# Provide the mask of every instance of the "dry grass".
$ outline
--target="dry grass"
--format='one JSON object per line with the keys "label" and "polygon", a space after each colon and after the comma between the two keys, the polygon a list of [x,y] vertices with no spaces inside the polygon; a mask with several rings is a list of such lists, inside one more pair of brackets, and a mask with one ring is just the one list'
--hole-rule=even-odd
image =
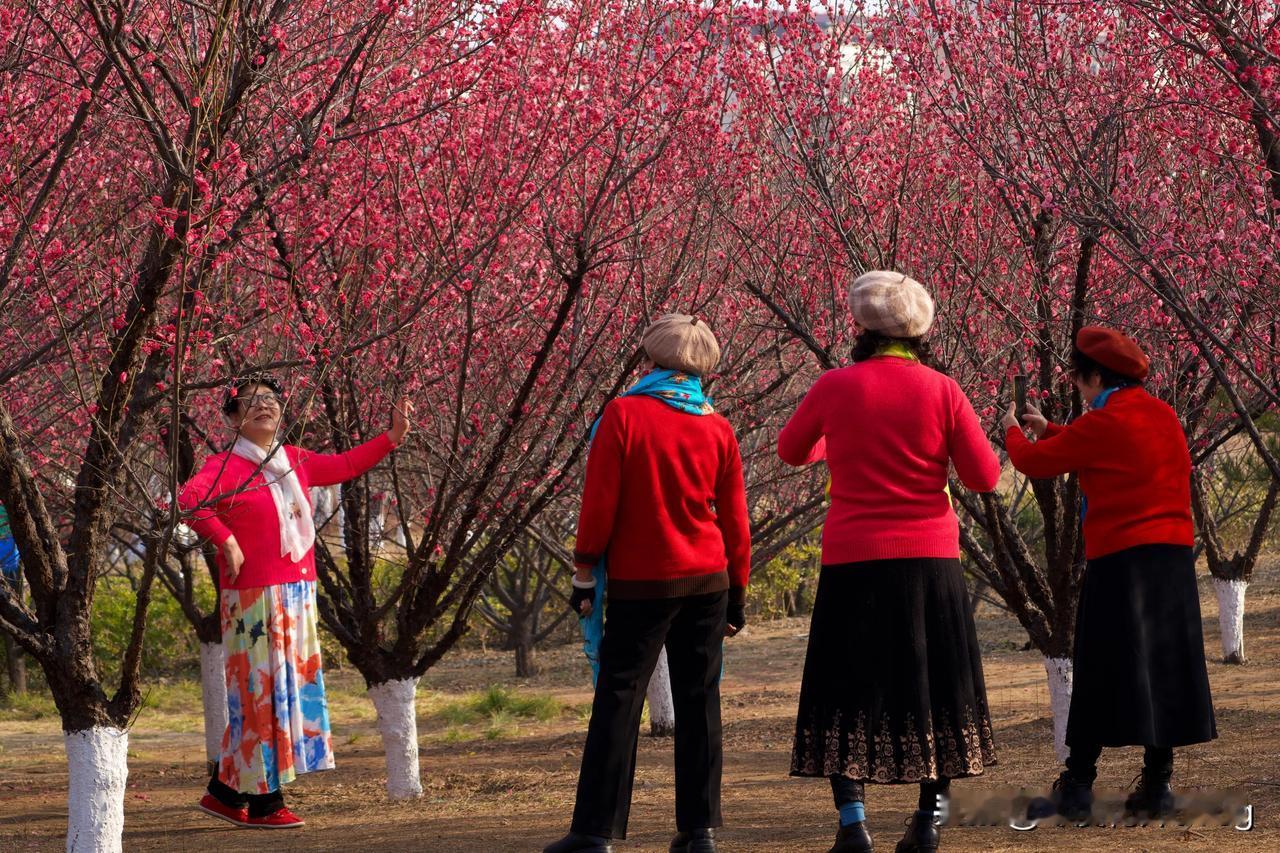
{"label": "dry grass", "polygon": [[[576,644],[542,651],[540,676],[516,683],[509,654],[470,651],[446,659],[425,678],[418,702],[425,795],[419,802],[391,803],[384,798],[382,761],[372,706],[354,672],[331,672],[329,686],[339,768],[302,779],[287,792],[291,805],[309,820],[304,831],[269,840],[277,850],[533,851],[563,833],[570,817],[586,713],[590,710],[589,672]],[[1220,828],[1050,828],[1019,834],[1003,826],[949,829],[943,847],[952,851],[1280,851],[1280,832],[1275,821],[1280,791],[1280,559],[1260,566],[1249,594],[1246,637],[1251,664],[1232,668],[1219,663],[1216,600],[1204,578],[1201,597],[1220,739],[1178,751],[1176,778],[1182,785],[1242,790],[1256,806],[1258,829],[1248,834]],[[807,624],[792,620],[754,626],[727,644],[724,707],[726,755],[723,850],[762,853],[825,850],[834,832],[834,814],[825,783],[786,777]],[[132,733],[125,845],[127,850],[206,850],[266,843],[198,814],[192,807],[202,787],[203,746],[198,688],[172,683],[155,688]],[[1015,623],[995,611],[983,611],[979,624],[1000,761],[984,778],[957,784],[958,790],[983,791],[1047,784],[1055,774],[1043,667],[1036,653],[1020,651],[1025,637]],[[0,713],[0,850],[62,850],[65,821],[65,767],[57,718],[50,703],[35,699]],[[639,753],[630,838],[619,850],[664,852],[673,827],[671,740],[643,737]],[[879,849],[890,850],[915,799],[911,786],[880,786],[869,789],[869,821]],[[1141,760],[1138,748],[1105,752],[1099,785],[1117,791],[1128,785]]]}

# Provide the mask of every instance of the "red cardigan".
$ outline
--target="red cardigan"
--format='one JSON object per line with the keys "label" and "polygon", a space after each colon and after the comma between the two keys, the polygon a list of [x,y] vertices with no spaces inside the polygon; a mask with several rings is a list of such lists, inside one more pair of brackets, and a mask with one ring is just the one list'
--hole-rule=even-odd
{"label": "red cardigan", "polygon": [[750,571],[750,536],[740,452],[732,428],[723,416],[687,414],[651,397],[638,395],[614,399],[607,405],[589,453],[574,555],[577,564],[591,566],[607,553],[607,596],[620,599],[663,598],[730,590],[730,600],[743,602]]}
{"label": "red cardigan", "polygon": [[[208,458],[200,470],[183,487],[178,500],[180,507],[191,513],[189,524],[198,533],[220,547],[233,534],[244,555],[244,562],[235,581],[228,584],[221,551],[218,555],[222,588],[244,589],[315,579],[314,549],[310,549],[298,563],[280,554],[280,534],[275,507],[262,473],[255,464],[227,450]],[[342,454],[317,454],[287,444],[284,449],[306,494],[311,486],[333,485],[352,479],[369,470],[395,447],[388,433],[383,434]]]}
{"label": "red cardigan", "polygon": [[822,374],[778,436],[778,453],[784,462],[797,466],[826,459],[831,475],[831,499],[823,529],[822,562],[829,565],[884,559],[932,557],[959,558],[959,523],[945,490],[951,463],[963,484],[974,491],[993,491],[999,476],[1000,464],[966,396],[954,380],[911,359],[885,355]]}
{"label": "red cardigan", "polygon": [[1032,444],[1018,427],[1008,428],[1005,444],[1013,466],[1029,477],[1046,478],[1078,471],[1080,486],[1088,501],[1083,527],[1087,559],[1094,559],[1141,544],[1193,545],[1194,530],[1191,509],[1190,484],[1191,460],[1181,425],[1173,409],[1138,386],[1114,391],[1101,409],[1090,410],[1065,427],[1051,423],[1042,438]]}

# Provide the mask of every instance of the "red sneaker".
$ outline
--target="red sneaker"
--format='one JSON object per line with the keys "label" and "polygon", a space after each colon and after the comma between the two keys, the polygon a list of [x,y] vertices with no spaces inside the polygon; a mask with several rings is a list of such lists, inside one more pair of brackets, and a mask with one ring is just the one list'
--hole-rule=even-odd
{"label": "red sneaker", "polygon": [[214,817],[228,822],[238,826],[246,826],[250,824],[247,807],[233,808],[222,803],[210,794],[206,793],[202,798],[198,806],[200,810]]}
{"label": "red sneaker", "polygon": [[253,828],[270,829],[285,829],[301,827],[306,823],[286,807],[283,807],[271,814],[263,817],[247,817],[247,825]]}

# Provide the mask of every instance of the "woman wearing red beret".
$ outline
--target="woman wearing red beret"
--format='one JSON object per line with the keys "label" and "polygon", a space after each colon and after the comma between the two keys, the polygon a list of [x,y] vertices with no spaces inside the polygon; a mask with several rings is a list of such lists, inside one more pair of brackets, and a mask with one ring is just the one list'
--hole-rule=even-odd
{"label": "woman wearing red beret", "polygon": [[1182,427],[1174,411],[1142,388],[1150,362],[1135,341],[1114,330],[1095,326],[1080,329],[1071,358],[1070,376],[1090,410],[1065,427],[1050,423],[1031,405],[1022,419],[1038,440],[1028,441],[1012,408],[1002,420],[1010,462],[1028,477],[1045,478],[1076,472],[1083,494],[1082,517],[1087,564],[1077,612],[1073,660],[1074,680],[1066,737],[1070,754],[1050,800],[1032,803],[1031,817],[1046,817],[1054,811],[1077,823],[1090,819],[1097,760],[1103,746],[1144,745],[1145,759],[1140,784],[1124,803],[1128,814],[1156,818],[1173,812],[1172,773],[1173,747],[1209,741],[1217,736],[1205,662],[1194,565],[1190,483],[1191,461]]}

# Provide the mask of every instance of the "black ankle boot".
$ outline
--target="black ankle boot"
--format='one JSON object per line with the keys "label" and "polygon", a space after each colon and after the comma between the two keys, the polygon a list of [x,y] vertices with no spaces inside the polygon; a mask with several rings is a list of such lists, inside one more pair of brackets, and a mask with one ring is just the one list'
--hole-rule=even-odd
{"label": "black ankle boot", "polygon": [[714,837],[714,830],[709,828],[692,830],[685,832],[679,832],[673,837],[669,849],[669,853],[716,853],[717,848]]}
{"label": "black ankle boot", "polygon": [[1124,809],[1126,817],[1140,819],[1158,820],[1171,815],[1176,811],[1176,798],[1168,779],[1160,775],[1153,776],[1144,772],[1140,777],[1136,788],[1125,800]]}
{"label": "black ankle boot", "polygon": [[837,834],[834,845],[828,853],[873,853],[873,844],[864,820],[853,823],[841,826]]}
{"label": "black ankle boot", "polygon": [[544,847],[543,853],[613,853],[614,848],[609,839],[604,837],[584,834],[571,831],[562,839]]}
{"label": "black ankle boot", "polygon": [[909,819],[906,832],[901,840],[896,844],[895,853],[937,853],[940,841],[940,833],[934,821],[934,814],[918,811]]}
{"label": "black ankle boot", "polygon": [[1069,771],[1063,771],[1053,784],[1051,797],[1034,799],[1028,808],[1028,817],[1035,821],[1057,815],[1068,821],[1079,824],[1089,822],[1092,818],[1093,795],[1091,782],[1078,779]]}

